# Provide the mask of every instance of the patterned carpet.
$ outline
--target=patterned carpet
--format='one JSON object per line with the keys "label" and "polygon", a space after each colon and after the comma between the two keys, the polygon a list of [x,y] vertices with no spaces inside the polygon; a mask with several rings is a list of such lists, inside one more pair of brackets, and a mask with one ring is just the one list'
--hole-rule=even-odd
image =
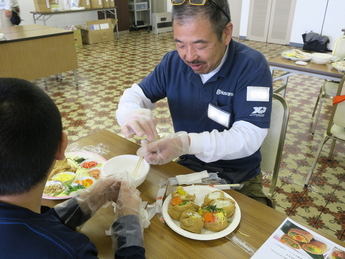
{"label": "patterned carpet", "polygon": [[[286,98],[290,106],[291,111],[278,184],[273,197],[276,203],[276,209],[288,215],[292,218],[324,232],[341,240],[345,241],[345,149],[344,144],[340,143],[335,147],[333,160],[327,160],[327,152],[330,145],[326,145],[317,165],[309,190],[303,188],[305,177],[310,167],[326,126],[331,107],[331,101],[327,100],[322,110],[320,119],[314,137],[310,133],[311,115],[318,91],[324,80],[302,75],[295,75],[290,77]],[[51,96],[58,106],[62,114],[64,127],[69,136],[70,143],[102,129],[107,129],[121,135],[119,128],[115,120],[114,115],[119,98],[125,89],[138,82],[148,74],[161,59],[164,53],[175,48],[172,38],[172,33],[166,33],[157,35],[146,31],[136,31],[126,35],[122,35],[118,41],[82,46],[77,49],[79,68],[79,85],[75,86],[72,72],[63,73],[63,81],[57,81],[54,76],[33,81]],[[158,120],[159,135],[163,136],[172,132],[170,116],[167,110],[167,104],[164,100],[157,103],[157,108],[154,112]],[[267,59],[277,56],[283,51],[292,48],[287,46],[240,40],[244,43],[262,52]],[[266,180],[265,188],[270,187],[270,181]],[[275,87],[282,83],[277,81]],[[134,137],[132,141],[139,142]]]}

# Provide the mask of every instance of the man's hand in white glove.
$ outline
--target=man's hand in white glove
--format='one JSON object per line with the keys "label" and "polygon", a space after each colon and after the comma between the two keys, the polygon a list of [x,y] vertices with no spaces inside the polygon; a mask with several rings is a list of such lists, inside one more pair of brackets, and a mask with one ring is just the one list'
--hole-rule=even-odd
{"label": "man's hand in white glove", "polygon": [[147,162],[151,164],[158,164],[160,165],[165,164],[182,155],[187,154],[190,145],[190,141],[187,132],[177,132],[151,143],[145,142],[142,143],[142,147],[137,150],[137,156],[144,157]]}
{"label": "man's hand in white glove", "polygon": [[141,137],[146,136],[149,141],[153,141],[157,139],[158,135],[156,128],[156,122],[153,114],[151,110],[142,108],[136,108],[127,113],[125,117],[121,123],[121,130],[125,137],[129,138],[135,134]]}

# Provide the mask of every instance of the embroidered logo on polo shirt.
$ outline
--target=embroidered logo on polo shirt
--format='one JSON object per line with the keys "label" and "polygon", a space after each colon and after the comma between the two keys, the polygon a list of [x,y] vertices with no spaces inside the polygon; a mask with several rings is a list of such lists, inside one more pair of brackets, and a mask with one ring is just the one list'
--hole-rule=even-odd
{"label": "embroidered logo on polo shirt", "polygon": [[217,95],[232,96],[233,96],[235,95],[231,92],[225,92],[219,89],[217,89],[216,94]]}
{"label": "embroidered logo on polo shirt", "polygon": [[265,113],[267,109],[267,107],[253,107],[254,111],[252,112],[250,116],[263,117],[265,116]]}

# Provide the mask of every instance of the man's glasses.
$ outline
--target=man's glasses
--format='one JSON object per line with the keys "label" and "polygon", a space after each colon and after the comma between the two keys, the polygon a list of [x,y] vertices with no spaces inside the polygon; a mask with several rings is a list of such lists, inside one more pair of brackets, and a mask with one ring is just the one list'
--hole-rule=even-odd
{"label": "man's glasses", "polygon": [[[228,14],[217,4],[212,0],[188,0],[191,5],[205,5],[206,1],[209,1],[210,4],[214,6],[219,10],[226,16],[230,23],[231,20]],[[171,0],[172,5],[182,5],[186,0]]]}

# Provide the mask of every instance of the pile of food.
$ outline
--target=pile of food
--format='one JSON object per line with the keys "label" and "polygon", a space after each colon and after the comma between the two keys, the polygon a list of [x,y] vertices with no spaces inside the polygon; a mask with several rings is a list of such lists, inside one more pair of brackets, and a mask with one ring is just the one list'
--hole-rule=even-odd
{"label": "pile of food", "polygon": [[66,154],[66,159],[57,161],[54,167],[49,176],[46,184],[44,190],[43,197],[59,197],[72,196],[77,190],[89,188],[101,175],[101,168],[103,164],[103,159],[98,159],[98,157],[92,157],[92,155],[80,153],[70,153]]}
{"label": "pile of food", "polygon": [[345,72],[345,61],[338,61],[340,62],[336,62],[332,63],[333,68],[334,68],[340,72]]}
{"label": "pile of food", "polygon": [[293,50],[284,51],[282,54],[283,57],[287,59],[294,60],[296,60],[307,61],[311,59],[311,54],[307,53],[297,49],[291,49]]}
{"label": "pile of food", "polygon": [[327,250],[327,246],[325,243],[315,240],[313,236],[310,232],[297,228],[290,228],[289,231],[280,238],[280,241],[295,249],[302,249],[307,252],[313,254],[317,255],[321,255],[325,253]]}
{"label": "pile of food", "polygon": [[176,190],[172,193],[172,197],[168,209],[168,214],[174,219],[180,221],[180,227],[185,230],[194,233],[200,234],[203,228],[211,231],[218,232],[228,227],[230,223],[229,218],[234,214],[236,207],[235,203],[231,198],[227,198],[224,192],[219,190],[211,192],[205,196],[203,203],[201,206],[194,203],[196,198],[195,194],[188,194],[182,186],[178,186]]}

